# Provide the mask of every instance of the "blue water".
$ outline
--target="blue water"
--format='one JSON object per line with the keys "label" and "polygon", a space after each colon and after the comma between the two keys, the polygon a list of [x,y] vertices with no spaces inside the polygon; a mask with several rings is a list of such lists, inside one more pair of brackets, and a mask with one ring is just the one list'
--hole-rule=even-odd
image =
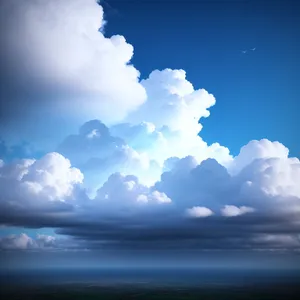
{"label": "blue water", "polygon": [[27,285],[35,285],[44,284],[49,285],[81,284],[86,286],[133,285],[158,286],[192,286],[196,287],[205,286],[241,286],[259,284],[294,283],[300,280],[300,271],[294,271],[255,270],[203,269],[95,269],[90,270],[88,269],[67,269],[65,270],[34,270],[2,272],[0,278],[2,282]]}

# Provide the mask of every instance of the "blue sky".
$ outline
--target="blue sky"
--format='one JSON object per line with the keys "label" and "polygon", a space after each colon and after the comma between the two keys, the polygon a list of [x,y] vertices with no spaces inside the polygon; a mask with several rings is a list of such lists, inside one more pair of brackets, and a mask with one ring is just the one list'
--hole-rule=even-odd
{"label": "blue sky", "polygon": [[[230,265],[236,253],[240,253],[236,265],[247,256],[259,263],[272,251],[279,267],[299,266],[300,236],[299,218],[300,206],[300,146],[296,130],[300,125],[297,81],[300,65],[298,37],[300,33],[298,17],[300,6],[296,1],[119,1],[109,0],[99,4],[94,0],[19,1],[0,2],[1,37],[0,62],[3,66],[0,75],[0,249],[6,256],[4,263],[7,268],[16,259],[23,267],[37,267],[32,260],[32,252],[39,254],[41,266],[49,267],[49,262],[55,266],[68,253],[72,253],[64,266],[89,266],[104,260],[107,265],[126,264],[127,258],[150,264],[153,252],[158,265],[167,257],[174,257],[183,264],[204,263],[207,251],[215,253],[207,264]],[[188,256],[192,251],[198,258]],[[87,253],[91,253],[85,264]]]}
{"label": "blue sky", "polygon": [[[299,44],[300,28],[299,18],[300,4],[296,1],[269,0],[230,1],[117,1],[111,0],[104,3],[108,23],[105,30],[109,34],[123,34],[135,48],[133,62],[141,72],[142,77],[147,77],[155,65],[157,69],[172,68],[181,68],[187,71],[187,78],[198,88],[203,87],[215,95],[218,104],[211,109],[211,115],[207,120],[203,120],[204,128],[201,134],[208,142],[219,141],[237,154],[241,146],[253,139],[267,138],[271,140],[279,140],[290,149],[291,155],[299,157],[300,149],[299,141],[295,137],[296,129],[300,128],[299,117],[300,106],[298,86],[298,76],[300,69]],[[241,50],[248,50],[255,47],[257,51],[241,54]]]}

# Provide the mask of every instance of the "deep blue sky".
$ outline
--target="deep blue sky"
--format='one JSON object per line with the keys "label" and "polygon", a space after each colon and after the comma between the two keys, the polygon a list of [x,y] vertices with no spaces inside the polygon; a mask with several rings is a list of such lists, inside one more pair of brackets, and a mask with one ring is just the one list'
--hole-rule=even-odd
{"label": "deep blue sky", "polygon": [[[208,143],[217,142],[230,148],[233,154],[237,154],[240,148],[250,140],[265,138],[280,141],[288,147],[291,155],[299,157],[300,147],[296,129],[300,127],[300,118],[298,118],[300,107],[298,86],[300,66],[300,5],[299,1],[261,0],[210,1],[192,0],[188,1],[170,0],[155,1],[151,0],[128,1],[124,0],[109,0],[103,3],[108,23],[106,29],[106,35],[121,34],[135,47],[133,63],[140,70],[142,77],[146,77],[154,69],[181,68],[187,71],[187,78],[197,88],[204,88],[215,95],[218,103],[211,110],[211,116],[201,122],[205,125],[201,135]],[[254,48],[258,49],[242,55],[241,50]]]}

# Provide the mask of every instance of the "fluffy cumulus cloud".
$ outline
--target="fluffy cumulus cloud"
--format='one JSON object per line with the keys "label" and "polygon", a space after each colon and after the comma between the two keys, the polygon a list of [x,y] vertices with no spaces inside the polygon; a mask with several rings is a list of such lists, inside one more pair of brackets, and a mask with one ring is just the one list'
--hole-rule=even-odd
{"label": "fluffy cumulus cloud", "polygon": [[250,207],[244,206],[239,207],[232,205],[225,205],[221,210],[222,215],[226,217],[233,217],[241,215],[248,213],[254,212],[254,209]]}
{"label": "fluffy cumulus cloud", "polygon": [[[94,0],[83,0],[21,1],[13,0],[11,1],[1,1],[0,17],[1,23],[1,44],[0,59],[7,84],[5,90],[7,99],[1,102],[1,112],[13,114],[16,104],[21,105],[23,100],[30,105],[28,109],[40,104],[44,106],[47,102],[39,98],[44,96],[61,106],[64,114],[70,114],[70,104],[72,107],[72,114],[77,114],[81,118],[92,118],[99,117],[110,122],[122,119],[129,112],[145,101],[146,97],[145,89],[139,82],[139,73],[130,62],[133,55],[133,46],[128,44],[123,36],[117,35],[106,37],[101,29],[104,25],[102,7]],[[16,96],[10,89],[18,87],[21,95]],[[13,103],[14,99],[19,103]],[[23,98],[28,95],[28,99]]]}
{"label": "fluffy cumulus cloud", "polygon": [[211,210],[205,207],[196,206],[191,208],[190,208],[186,210],[186,214],[190,217],[195,218],[199,218],[206,217],[210,216],[214,214]]}
{"label": "fluffy cumulus cloud", "polygon": [[138,196],[137,201],[140,202],[146,202],[153,201],[159,203],[171,203],[171,199],[167,197],[165,193],[163,193],[156,191],[152,191],[152,192],[145,195],[146,194],[142,194]]}
{"label": "fluffy cumulus cloud", "polygon": [[147,79],[141,81],[147,92],[148,100],[136,111],[131,114],[128,118],[134,123],[138,122],[139,123],[144,121],[153,123],[158,128],[166,126],[173,131],[182,131],[186,134],[196,134],[201,130],[201,126],[198,122],[201,117],[208,117],[209,113],[208,109],[215,104],[215,100],[214,96],[203,89],[195,90],[193,86],[186,78],[186,74],[184,70],[178,70],[166,69],[161,71],[157,70],[153,71]]}
{"label": "fluffy cumulus cloud", "polygon": [[[142,122],[137,124],[131,123],[121,123],[111,127],[111,132],[120,137],[130,146],[137,150],[138,152],[147,154],[149,158],[156,161],[161,167],[168,158],[173,157],[183,158],[189,155],[193,155],[198,162],[199,162],[207,158],[214,158],[223,165],[227,165],[233,160],[227,148],[216,143],[209,145],[197,134],[198,130],[196,130],[192,135],[190,130],[186,132],[177,130],[172,130],[166,125],[157,128],[152,122]],[[195,123],[196,127],[198,127],[198,122]]]}
{"label": "fluffy cumulus cloud", "polygon": [[66,137],[58,147],[57,151],[70,159],[73,165],[79,168],[85,173],[85,182],[88,187],[97,187],[105,181],[109,175],[115,172],[121,172],[128,175],[138,175],[145,183],[153,182],[159,178],[161,168],[157,162],[149,157],[148,153],[144,150],[136,149],[127,144],[127,142],[116,133],[112,135],[111,130],[99,120],[92,120],[83,124],[80,128],[78,133]]}
{"label": "fluffy cumulus cloud", "polygon": [[11,235],[0,239],[0,248],[3,249],[24,250],[32,249],[41,248],[55,247],[55,238],[51,236],[42,235],[38,235],[36,239],[34,239],[25,234],[21,234],[17,235]]}
{"label": "fluffy cumulus cloud", "polygon": [[226,163],[232,159],[227,148],[219,145],[218,143],[208,146],[198,135],[202,127],[198,120],[204,117],[208,117],[210,113],[208,109],[215,104],[215,100],[214,96],[203,89],[195,89],[191,83],[186,79],[186,74],[184,70],[178,70],[166,69],[164,70],[156,70],[151,73],[147,79],[140,81],[147,93],[147,100],[138,109],[134,111],[127,117],[127,122],[135,124],[129,129],[127,124],[120,124],[115,130],[119,130],[120,135],[124,132],[129,143],[136,142],[137,137],[141,142],[149,145],[148,150],[156,160],[161,161],[173,156],[182,157],[189,155],[195,156],[199,161],[209,157],[216,158],[219,162]]}
{"label": "fluffy cumulus cloud", "polygon": [[241,171],[244,167],[248,165],[252,162],[257,159],[274,158],[283,158],[283,159],[288,157],[289,151],[285,146],[278,142],[272,142],[266,139],[263,139],[259,141],[255,140],[251,141],[246,145],[242,147],[239,154],[231,165],[229,169],[231,173],[235,174]]}
{"label": "fluffy cumulus cloud", "polygon": [[[198,165],[193,157],[189,157],[173,162],[173,168],[162,174],[161,179],[155,186],[158,190],[166,192],[172,199],[181,202],[180,199],[184,199],[184,204],[188,203],[193,206],[199,205],[212,206],[221,209],[229,215],[238,215],[250,212],[257,207],[261,210],[267,211],[294,212],[299,210],[300,199],[299,188],[299,171],[300,163],[297,158],[281,157],[276,157],[256,158],[254,152],[244,168],[235,175],[230,174],[231,164],[227,169],[223,166],[213,159],[206,159]],[[254,143],[260,148],[267,143],[264,139],[260,141],[253,141],[243,147],[242,151],[247,151],[247,147],[252,148]],[[236,160],[239,161],[240,155],[233,159],[232,165],[236,165]],[[275,141],[274,145],[284,146]],[[269,140],[267,144],[272,144]]]}
{"label": "fluffy cumulus cloud", "polygon": [[73,163],[78,165],[82,167],[83,165],[87,164],[89,159],[94,158],[101,158],[106,159],[110,156],[116,151],[121,149],[125,147],[126,143],[121,139],[117,137],[113,137],[110,133],[109,129],[103,123],[98,120],[92,120],[87,122],[80,127],[78,133],[67,136],[63,142],[58,146],[57,151],[62,154],[68,157]]}
{"label": "fluffy cumulus cloud", "polygon": [[2,165],[0,169],[0,186],[1,192],[0,199],[1,215],[9,215],[17,212],[32,213],[38,214],[38,211],[56,210],[67,209],[67,202],[72,202],[75,198],[76,188],[83,180],[83,175],[80,170],[72,167],[69,160],[57,153],[50,153],[38,160],[32,159],[25,159]]}
{"label": "fluffy cumulus cloud", "polygon": [[[4,193],[13,197],[1,197],[2,204],[10,204],[10,215],[6,205],[5,216],[1,215],[2,223],[8,225],[16,225],[14,217],[18,217],[19,225],[32,225],[32,218],[35,219],[35,226],[57,227],[57,233],[74,237],[79,241],[79,246],[86,248],[162,248],[237,249],[286,250],[290,251],[299,249],[297,235],[299,231],[299,214],[300,198],[297,192],[298,182],[295,178],[299,170],[300,162],[294,158],[258,158],[253,160],[238,173],[233,175],[223,166],[213,159],[204,160],[199,164],[196,159],[190,156],[182,159],[172,157],[166,163],[167,167],[160,180],[150,187],[142,184],[136,176],[113,173],[98,190],[95,197],[89,199],[84,190],[79,191],[74,187],[83,180],[81,173],[70,166],[70,162],[56,152],[38,161],[26,160],[18,165],[4,165],[1,169],[6,178],[13,178],[19,185],[12,190],[21,190],[22,182],[33,185],[38,184],[53,193],[45,195],[43,190],[31,189],[17,198],[12,191]],[[11,213],[20,211],[19,206],[25,203],[23,214],[29,206],[27,201],[33,201],[31,208],[40,209],[39,216],[30,214],[30,218]],[[54,210],[49,210],[49,204],[55,200],[62,204],[66,200],[69,207],[55,206],[55,215],[51,214]],[[38,174],[50,173],[43,179]],[[59,170],[53,161],[60,161]],[[61,181],[55,177],[59,172]],[[266,141],[257,141],[258,144]]]}
{"label": "fluffy cumulus cloud", "polygon": [[53,250],[51,251],[60,250],[72,250],[76,244],[69,239],[63,238],[58,238],[53,236],[47,235],[39,234],[34,238],[31,237],[24,233],[20,234],[10,235],[0,238],[0,250],[17,250],[46,251]]}
{"label": "fluffy cumulus cloud", "polygon": [[125,208],[129,209],[134,208],[138,205],[149,204],[164,204],[171,203],[171,199],[167,197],[165,193],[154,190],[140,183],[138,177],[131,175],[126,176],[120,173],[113,173],[103,185],[102,187],[98,189],[97,194],[94,200],[102,207],[107,207],[107,209]]}
{"label": "fluffy cumulus cloud", "polygon": [[250,141],[235,158],[231,155],[229,149],[217,143],[209,145],[201,138],[201,118],[209,117],[209,110],[216,102],[215,97],[205,90],[194,86],[188,80],[184,70],[156,70],[140,82],[138,72],[130,63],[134,48],[121,36],[105,37],[102,29],[104,24],[102,7],[93,0],[11,1],[1,2],[1,32],[1,60],[7,73],[2,83],[12,82],[5,90],[7,100],[14,95],[11,105],[0,104],[8,115],[13,107],[19,107],[21,96],[26,96],[38,111],[43,99],[55,107],[56,114],[64,116],[66,125],[70,119],[83,123],[77,132],[71,132],[45,155],[38,157],[22,150],[11,151],[0,141],[0,225],[55,228],[57,234],[68,236],[68,242],[55,237],[39,235],[35,239],[24,234],[4,237],[0,240],[0,249],[44,250],[69,248],[132,249],[228,249],[299,250],[300,214],[300,163],[298,159],[290,157],[288,149],[280,143],[265,139]]}
{"label": "fluffy cumulus cloud", "polygon": [[24,234],[19,234],[21,235],[11,235],[0,239],[0,245],[1,249],[14,249],[23,250],[27,249],[32,248],[34,247],[34,243],[33,241],[28,235]]}

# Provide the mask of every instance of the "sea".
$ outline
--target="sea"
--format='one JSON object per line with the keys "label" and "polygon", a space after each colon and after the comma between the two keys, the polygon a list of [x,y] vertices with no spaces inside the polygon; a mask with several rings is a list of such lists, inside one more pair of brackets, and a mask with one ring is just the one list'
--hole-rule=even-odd
{"label": "sea", "polygon": [[0,277],[1,285],[21,285],[25,286],[50,285],[69,285],[94,286],[127,286],[131,285],[153,287],[211,287],[216,286],[220,287],[239,286],[289,284],[296,284],[300,282],[300,270],[278,270],[236,269],[224,269],[184,268],[114,268],[78,269],[74,268],[62,269],[51,269],[11,270],[0,270]]}

